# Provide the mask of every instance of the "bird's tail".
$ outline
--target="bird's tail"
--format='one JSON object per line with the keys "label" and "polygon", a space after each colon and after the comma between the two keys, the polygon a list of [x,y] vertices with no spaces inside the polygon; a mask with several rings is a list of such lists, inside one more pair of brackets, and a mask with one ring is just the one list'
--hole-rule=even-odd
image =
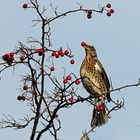
{"label": "bird's tail", "polygon": [[107,115],[105,106],[104,99],[96,99],[95,98],[96,102],[93,112],[91,123],[91,127],[93,128],[101,126],[107,123],[108,121],[108,115]]}

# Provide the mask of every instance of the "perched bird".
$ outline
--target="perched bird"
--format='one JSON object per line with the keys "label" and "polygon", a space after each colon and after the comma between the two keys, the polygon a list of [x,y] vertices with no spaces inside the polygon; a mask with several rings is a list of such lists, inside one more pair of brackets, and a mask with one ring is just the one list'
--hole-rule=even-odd
{"label": "perched bird", "polygon": [[82,81],[84,87],[90,95],[94,97],[95,101],[95,104],[92,117],[91,123],[91,127],[93,128],[98,127],[107,123],[108,121],[108,116],[106,110],[105,101],[106,97],[109,102],[111,100],[109,91],[110,87],[110,84],[106,73],[102,65],[98,59],[95,48],[94,47],[89,45],[84,42],[81,45],[84,47],[85,51],[86,54],[81,66],[80,70],[80,74]]}

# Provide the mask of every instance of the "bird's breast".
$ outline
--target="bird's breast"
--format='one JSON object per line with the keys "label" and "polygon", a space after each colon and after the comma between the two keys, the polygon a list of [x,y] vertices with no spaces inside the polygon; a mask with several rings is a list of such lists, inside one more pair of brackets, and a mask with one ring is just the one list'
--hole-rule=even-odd
{"label": "bird's breast", "polygon": [[105,91],[106,93],[106,88],[103,82],[103,80],[100,74],[101,70],[100,65],[99,67],[98,63],[94,63],[94,65],[86,65],[88,64],[83,62],[82,67],[81,65],[80,74],[82,79],[83,77],[83,80],[82,81],[85,88],[90,94],[96,94],[100,95],[104,93]]}

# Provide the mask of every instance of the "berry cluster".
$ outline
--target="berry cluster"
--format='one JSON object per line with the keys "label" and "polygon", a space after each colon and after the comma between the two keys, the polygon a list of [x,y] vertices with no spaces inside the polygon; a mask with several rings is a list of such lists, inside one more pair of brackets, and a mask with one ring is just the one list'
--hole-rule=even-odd
{"label": "berry cluster", "polygon": [[108,7],[107,12],[107,16],[112,16],[110,15],[114,13],[114,9],[109,9],[111,8],[111,4],[109,2],[106,6],[107,9]]}
{"label": "berry cluster", "polygon": [[104,111],[105,110],[105,106],[103,105],[99,105],[101,106],[97,106],[95,109],[98,111]]}
{"label": "berry cluster", "polygon": [[92,18],[92,10],[88,10],[87,13],[87,18],[90,19]]}
{"label": "berry cluster", "polygon": [[[67,84],[69,80],[72,80],[72,76],[70,75],[66,76],[66,77],[63,81],[64,84]],[[76,79],[74,83],[77,85],[79,85],[81,81],[79,80],[81,79],[77,79],[77,81]]]}
{"label": "berry cluster", "polygon": [[72,80],[72,76],[70,75],[66,76],[66,77],[63,81],[64,84],[67,84],[69,80]]}
{"label": "berry cluster", "polygon": [[36,51],[34,52],[38,53],[39,56],[44,55],[42,54],[46,51],[45,50],[41,48],[42,49],[36,49]]}
{"label": "berry cluster", "polygon": [[11,53],[3,55],[2,58],[8,65],[11,65],[13,63],[14,57],[14,52],[11,52]]}
{"label": "berry cluster", "polygon": [[[11,52],[11,53],[3,55],[2,58],[9,66],[13,63],[14,59],[15,59],[14,56],[15,55],[14,52]],[[25,60],[25,56],[23,55],[20,56],[20,61],[24,61]]]}
{"label": "berry cluster", "polygon": [[62,58],[65,54],[67,57],[70,53],[69,50],[65,50],[64,53],[62,49],[61,49],[57,51],[53,51],[52,54],[52,56],[56,57],[54,58],[59,58],[61,56]]}
{"label": "berry cluster", "polygon": [[68,80],[72,80],[72,79],[71,75],[69,75],[65,78]]}
{"label": "berry cluster", "polygon": [[[67,84],[69,80],[70,81],[71,80],[72,82],[72,77],[69,73],[68,77],[67,75],[63,81],[64,84]],[[69,98],[68,99],[69,102],[72,103],[75,101],[74,96],[76,96],[72,93],[70,93],[71,97]],[[80,83],[80,79],[77,79],[73,82],[77,85],[81,84]]]}
{"label": "berry cluster", "polygon": [[[52,52],[52,56],[56,58],[63,57],[65,55],[66,56],[70,56],[70,51],[68,50],[63,51],[62,49],[61,49],[57,51],[54,51]],[[71,64],[74,64],[75,62],[74,58],[73,60],[72,58],[70,61]]]}

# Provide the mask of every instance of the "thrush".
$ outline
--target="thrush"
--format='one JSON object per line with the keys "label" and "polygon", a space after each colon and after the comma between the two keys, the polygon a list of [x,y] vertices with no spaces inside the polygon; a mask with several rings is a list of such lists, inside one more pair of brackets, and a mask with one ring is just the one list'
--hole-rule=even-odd
{"label": "thrush", "polygon": [[106,98],[109,102],[111,100],[109,91],[110,87],[110,83],[106,73],[102,65],[98,59],[96,51],[94,47],[87,44],[83,42],[82,45],[83,46],[85,50],[85,54],[86,54],[81,66],[80,70],[80,74],[82,81],[84,87],[89,94],[94,97],[95,103],[93,111],[93,113],[91,121],[91,127],[93,128],[101,126],[107,123],[108,121],[108,116],[106,110],[105,102]]}

